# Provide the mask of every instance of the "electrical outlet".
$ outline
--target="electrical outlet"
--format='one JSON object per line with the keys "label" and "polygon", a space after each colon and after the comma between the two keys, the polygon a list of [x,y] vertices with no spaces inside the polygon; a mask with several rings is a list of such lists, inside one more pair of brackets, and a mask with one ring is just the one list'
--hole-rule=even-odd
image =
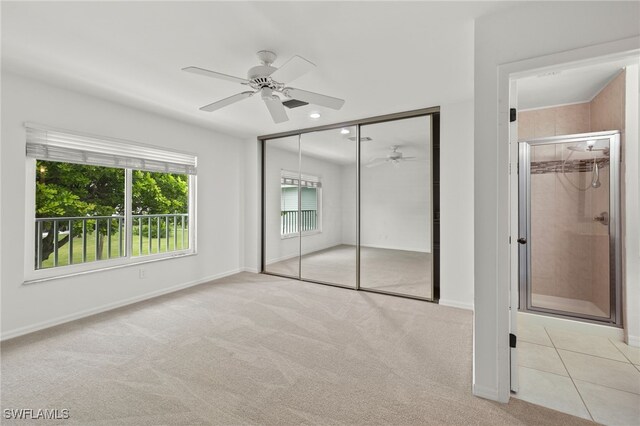
{"label": "electrical outlet", "polygon": [[139,270],[139,278],[142,279],[146,278],[146,273],[145,269],[141,268]]}

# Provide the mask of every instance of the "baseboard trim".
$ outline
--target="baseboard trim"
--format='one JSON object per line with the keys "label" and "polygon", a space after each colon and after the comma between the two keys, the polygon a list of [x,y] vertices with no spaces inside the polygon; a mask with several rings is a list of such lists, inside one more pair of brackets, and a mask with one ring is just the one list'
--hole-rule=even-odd
{"label": "baseboard trim", "polygon": [[366,248],[374,248],[391,250],[408,251],[423,253],[431,253],[431,250],[427,249],[415,248],[399,247],[393,246],[389,246],[370,244],[366,244],[362,243],[361,247]]}
{"label": "baseboard trim", "polygon": [[449,299],[444,299],[440,298],[438,301],[439,304],[445,306],[463,309],[473,311],[474,307],[473,303],[467,303]]}
{"label": "baseboard trim", "polygon": [[640,347],[640,336],[634,336],[628,335],[627,338],[627,344],[632,347]]}
{"label": "baseboard trim", "polygon": [[73,321],[143,301],[181,290],[244,271],[245,267],[205,277],[200,279],[184,283],[119,301],[56,318],[5,332],[0,335],[0,341],[4,341]]}
{"label": "baseboard trim", "polygon": [[258,273],[260,273],[260,270],[258,268],[254,268],[247,267],[243,268],[242,267],[242,272]]}
{"label": "baseboard trim", "polygon": [[[344,245],[339,242],[335,242],[337,243],[333,243],[314,248],[302,254],[303,256],[314,253],[320,251],[325,250],[342,245]],[[266,260],[264,265],[269,265],[294,258],[300,257],[297,252],[292,254],[272,259]]]}
{"label": "baseboard trim", "polygon": [[493,388],[486,387],[475,384],[473,384],[472,388],[472,392],[475,396],[495,401],[499,401],[498,394],[498,390]]}

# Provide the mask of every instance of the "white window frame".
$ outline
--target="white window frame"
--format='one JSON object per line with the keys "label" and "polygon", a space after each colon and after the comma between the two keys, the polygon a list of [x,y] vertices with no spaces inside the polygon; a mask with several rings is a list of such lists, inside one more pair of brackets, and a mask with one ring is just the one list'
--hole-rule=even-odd
{"label": "white window frame", "polygon": [[197,202],[196,197],[197,175],[188,175],[188,198],[189,248],[185,249],[140,256],[132,256],[133,242],[132,235],[133,231],[132,214],[132,173],[135,168],[123,168],[125,176],[125,255],[121,257],[42,269],[36,269],[34,259],[35,248],[36,190],[36,183],[34,177],[36,173],[36,159],[27,157],[25,171],[26,192],[25,203],[25,213],[26,218],[24,244],[24,285],[77,275],[107,270],[111,269],[188,256],[197,255]]}
{"label": "white window frame", "polygon": [[[323,233],[322,232],[322,208],[323,188],[321,184],[319,187],[316,187],[316,198],[317,225],[316,229],[302,232],[299,231],[287,234],[280,233],[280,238],[281,240],[299,237],[300,236],[309,236]],[[303,180],[322,182],[322,177],[308,174],[299,174],[299,177]],[[281,170],[280,177],[295,175],[298,173]],[[280,188],[280,197],[282,197],[282,192]],[[300,204],[300,191],[298,194]],[[298,187],[299,191],[302,187]]]}

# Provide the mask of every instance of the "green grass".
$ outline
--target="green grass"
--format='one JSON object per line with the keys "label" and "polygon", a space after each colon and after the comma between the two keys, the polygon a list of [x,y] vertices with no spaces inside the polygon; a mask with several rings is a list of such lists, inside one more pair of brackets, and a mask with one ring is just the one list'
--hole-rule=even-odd
{"label": "green grass", "polygon": [[[159,248],[157,237],[151,239],[151,252],[149,249],[149,237],[142,236],[142,251],[140,251],[140,235],[134,235],[132,253],[133,257],[143,256],[147,255],[174,251],[178,250],[187,249],[189,245],[188,229],[185,226],[184,233],[184,246],[183,243],[183,233],[181,227],[175,230],[177,241],[175,245],[174,235],[171,231],[167,241],[164,234],[161,235]],[[83,261],[82,237],[74,237],[72,246],[73,252],[72,256],[73,264],[78,264],[92,262],[96,261],[96,239],[95,234],[88,234],[86,242],[86,262]],[[111,245],[110,258],[108,255],[108,242],[105,236],[104,239],[102,256],[101,260],[117,258],[125,255],[126,245],[125,238],[122,234],[122,250],[119,254],[120,234],[116,232],[111,235]],[[64,266],[69,265],[69,253],[70,245],[68,243],[58,249],[58,266]],[[54,267],[54,255],[52,252],[48,259],[42,261],[42,269]],[[59,239],[62,240],[65,236],[60,234]]]}

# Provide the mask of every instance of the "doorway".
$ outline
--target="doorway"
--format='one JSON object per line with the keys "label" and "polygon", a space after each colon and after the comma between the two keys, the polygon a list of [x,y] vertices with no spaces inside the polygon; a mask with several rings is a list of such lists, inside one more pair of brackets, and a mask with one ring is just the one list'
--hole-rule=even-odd
{"label": "doorway", "polygon": [[519,142],[519,205],[520,311],[549,315],[621,326],[619,183],[619,131],[549,137]]}
{"label": "doorway", "polygon": [[[581,65],[573,64],[520,75],[510,83],[511,106],[517,109],[517,115],[510,125],[511,164],[516,172],[511,174],[511,299],[510,326],[513,337],[510,352],[510,385],[514,397],[605,424],[627,423],[638,415],[640,349],[629,343],[629,329],[636,326],[627,319],[637,311],[637,304],[630,304],[628,298],[638,284],[633,280],[623,281],[623,240],[629,241],[630,190],[637,187],[637,182],[624,175],[636,168],[637,141],[631,136],[637,124],[637,115],[626,113],[631,98],[637,103],[637,56],[591,59]],[[574,99],[563,99],[573,93]]]}
{"label": "doorway", "polygon": [[262,272],[309,282],[430,301],[439,300],[439,107],[260,137],[263,159],[262,222]]}

